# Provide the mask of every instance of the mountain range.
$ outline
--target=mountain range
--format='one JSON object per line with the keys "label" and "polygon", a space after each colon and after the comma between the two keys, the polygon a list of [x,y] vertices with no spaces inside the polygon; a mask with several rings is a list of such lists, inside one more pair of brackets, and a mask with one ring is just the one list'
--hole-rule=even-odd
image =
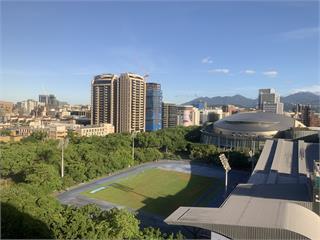
{"label": "mountain range", "polygon": [[[204,101],[210,106],[218,106],[231,104],[236,106],[250,108],[256,107],[259,99],[253,99],[245,97],[241,95],[235,95],[233,96],[226,96],[220,97],[222,96],[210,97],[199,97],[192,100],[183,104],[187,105],[191,105],[196,103],[200,101]],[[320,108],[320,95],[310,92],[298,92],[293,94],[292,94],[285,97],[281,97],[281,102],[283,102],[285,111],[292,110],[295,104],[310,104],[314,110],[318,111]]]}

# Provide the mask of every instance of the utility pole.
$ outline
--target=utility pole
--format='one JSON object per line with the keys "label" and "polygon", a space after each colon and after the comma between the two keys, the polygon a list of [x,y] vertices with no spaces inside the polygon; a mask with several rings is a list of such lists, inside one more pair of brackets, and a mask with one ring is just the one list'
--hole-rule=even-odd
{"label": "utility pole", "polygon": [[62,138],[64,139],[60,139],[59,143],[58,148],[61,148],[61,176],[63,179],[64,175],[64,150],[67,146],[69,142],[69,139],[67,138]]}

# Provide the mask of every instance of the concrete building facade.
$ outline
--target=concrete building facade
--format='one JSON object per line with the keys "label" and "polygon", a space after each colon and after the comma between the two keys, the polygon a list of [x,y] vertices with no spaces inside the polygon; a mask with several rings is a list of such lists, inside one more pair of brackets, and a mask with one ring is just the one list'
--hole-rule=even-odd
{"label": "concrete building facade", "polygon": [[11,114],[13,110],[13,106],[14,106],[13,102],[1,101],[0,102],[0,114]]}
{"label": "concrete building facade", "polygon": [[91,84],[91,125],[98,125],[102,123],[109,123],[115,125],[117,118],[117,110],[116,106],[117,96],[117,84],[118,76],[113,74],[101,74],[103,75],[98,75],[94,77],[94,79]]}
{"label": "concrete building facade", "polygon": [[105,136],[107,135],[115,132],[114,126],[112,124],[106,123],[102,123],[102,124],[94,126],[83,126],[76,130],[80,136],[90,137],[91,136]]}
{"label": "concrete building facade", "polygon": [[121,74],[118,82],[118,99],[117,104],[118,116],[117,120],[116,127],[117,132],[145,132],[145,122],[146,100],[146,85],[145,81],[143,77],[139,75],[131,73],[125,73]]}
{"label": "concrete building facade", "polygon": [[136,131],[141,132],[145,131],[146,92],[146,85],[143,77],[132,73],[124,73],[119,76],[112,74],[104,74],[96,76],[92,82],[91,95],[91,125],[98,125],[102,123],[111,123],[115,128],[115,132],[132,132]]}
{"label": "concrete building facade", "polygon": [[273,89],[259,89],[258,104],[258,109],[259,109],[264,112],[270,112],[278,114],[283,114],[283,107],[284,107],[283,103],[280,102],[280,95]]}
{"label": "concrete building facade", "polygon": [[30,99],[27,100],[19,102],[17,102],[16,106],[18,110],[18,113],[21,115],[30,115],[33,110],[37,107],[39,103],[37,101]]}
{"label": "concrete building facade", "polygon": [[200,125],[200,113],[198,109],[190,105],[184,105],[182,106],[178,106],[177,109],[177,125],[188,126]]}
{"label": "concrete building facade", "polygon": [[177,126],[177,106],[176,104],[168,103],[162,103],[162,128],[172,128]]}

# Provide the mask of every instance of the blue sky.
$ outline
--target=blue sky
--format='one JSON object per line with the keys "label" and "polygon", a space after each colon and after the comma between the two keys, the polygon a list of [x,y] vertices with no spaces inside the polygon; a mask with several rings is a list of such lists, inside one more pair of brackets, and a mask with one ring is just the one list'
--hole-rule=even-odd
{"label": "blue sky", "polygon": [[74,103],[90,103],[90,82],[94,75],[102,73],[119,73],[128,71],[150,76],[148,81],[161,82],[165,101],[182,103],[200,96],[220,96],[239,94],[253,98],[257,96],[258,88],[273,87],[283,96],[301,90],[310,90],[320,92],[319,75],[319,3],[303,1],[273,1],[269,2],[255,1],[216,2],[204,1],[153,2],[65,1],[51,2],[1,1],[1,52],[2,62],[0,99],[4,100],[17,101],[29,98],[36,99],[39,93],[54,93],[59,99]]}

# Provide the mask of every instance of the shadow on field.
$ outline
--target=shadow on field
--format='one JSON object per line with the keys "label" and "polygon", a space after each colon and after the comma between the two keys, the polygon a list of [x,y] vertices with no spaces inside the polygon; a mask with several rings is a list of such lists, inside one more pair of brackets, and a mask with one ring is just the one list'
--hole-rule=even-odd
{"label": "shadow on field", "polygon": [[[213,207],[219,207],[223,202],[225,198],[224,191],[224,179],[213,178],[214,183],[209,184],[207,180],[205,185],[203,181],[199,181],[198,174],[199,176],[199,167],[208,167],[208,165],[195,162],[190,162],[190,169],[191,175],[186,187],[176,194],[163,197],[153,198],[146,198],[144,201],[145,206],[138,211],[138,217],[141,221],[142,226],[152,226],[157,227],[166,232],[176,232],[180,231],[188,238],[210,238],[210,232],[206,230],[193,227],[179,226],[168,225],[162,221],[181,206]],[[235,172],[229,171],[229,187],[228,192],[230,192],[238,183],[247,181],[248,177]],[[148,214],[144,213],[158,213],[158,220],[148,217]],[[198,189],[203,189],[202,193],[199,195]],[[190,204],[190,199],[194,200],[192,204]]]}
{"label": "shadow on field", "polygon": [[118,183],[113,183],[108,186],[112,186],[112,187],[126,192],[130,192],[143,197],[146,198],[147,198],[147,196],[142,194],[135,191],[134,190],[134,189],[125,185]]}
{"label": "shadow on field", "polygon": [[45,223],[39,220],[34,218],[28,214],[21,212],[17,208],[10,204],[1,202],[1,239],[53,239],[54,237],[53,233],[50,230]]}

